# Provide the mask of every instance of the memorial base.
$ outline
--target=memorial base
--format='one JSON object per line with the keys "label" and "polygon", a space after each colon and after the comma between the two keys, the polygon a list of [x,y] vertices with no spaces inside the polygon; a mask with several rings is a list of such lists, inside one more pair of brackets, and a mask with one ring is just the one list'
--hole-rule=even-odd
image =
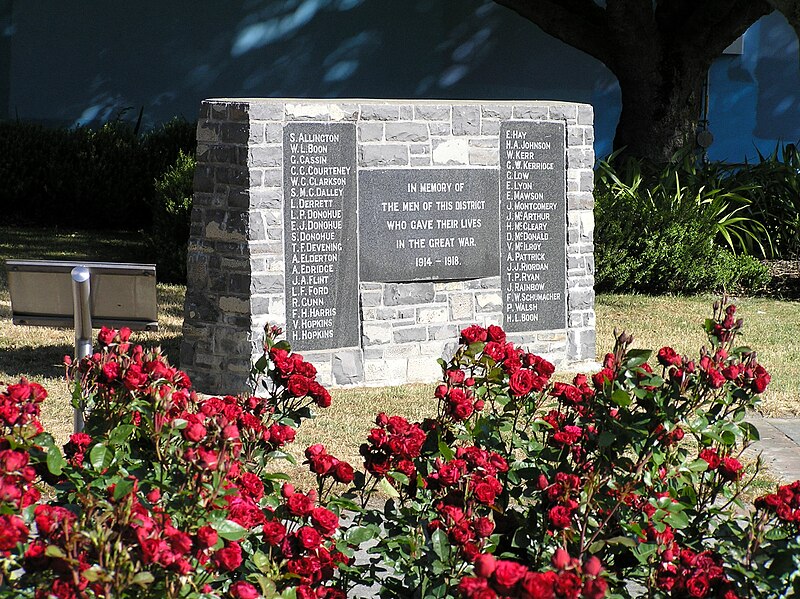
{"label": "memorial base", "polygon": [[200,118],[181,365],[200,389],[214,394],[243,391],[252,359],[260,355],[264,326],[274,324],[283,327],[291,344],[317,367],[321,383],[331,385],[380,385],[435,381],[442,375],[436,359],[450,355],[461,329],[474,323],[504,325],[510,339],[562,366],[594,358],[593,161],[592,109],[589,105],[546,102],[465,102],[425,101],[220,99],[203,101]]}

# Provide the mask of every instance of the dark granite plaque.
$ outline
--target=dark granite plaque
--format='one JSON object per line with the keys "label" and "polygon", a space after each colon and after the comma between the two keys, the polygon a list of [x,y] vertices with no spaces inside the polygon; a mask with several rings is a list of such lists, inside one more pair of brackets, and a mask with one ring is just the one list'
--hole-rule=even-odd
{"label": "dark granite plaque", "polygon": [[498,173],[496,169],[456,168],[398,169],[364,170],[359,172],[359,228],[361,280],[387,282],[464,279],[496,276],[498,272]]}
{"label": "dark granite plaque", "polygon": [[355,124],[349,123],[308,123],[287,123],[283,135],[284,238],[285,244],[287,339],[297,350],[315,350],[358,346],[360,338],[358,306],[356,148]]}
{"label": "dark granite plaque", "polygon": [[522,121],[508,121],[501,124],[500,139],[500,186],[501,284],[506,330],[512,332],[558,329],[566,329],[566,203],[565,180],[565,128],[563,124]]}

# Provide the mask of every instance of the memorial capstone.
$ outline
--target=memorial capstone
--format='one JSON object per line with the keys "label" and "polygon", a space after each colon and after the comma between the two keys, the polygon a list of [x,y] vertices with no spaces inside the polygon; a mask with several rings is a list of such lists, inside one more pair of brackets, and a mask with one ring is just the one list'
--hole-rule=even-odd
{"label": "memorial capstone", "polygon": [[242,390],[253,358],[260,354],[265,324],[282,325],[290,344],[316,366],[321,382],[328,384],[389,384],[437,380],[441,374],[436,358],[449,356],[460,329],[474,323],[504,325],[511,339],[561,365],[594,358],[592,110],[588,105],[546,102],[491,102],[223,99],[203,102],[198,130],[198,150],[181,364],[201,389],[214,393]]}

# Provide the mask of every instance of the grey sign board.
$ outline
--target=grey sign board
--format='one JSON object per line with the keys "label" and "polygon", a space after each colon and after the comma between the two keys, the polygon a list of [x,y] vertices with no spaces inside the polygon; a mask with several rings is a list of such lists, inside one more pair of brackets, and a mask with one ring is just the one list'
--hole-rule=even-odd
{"label": "grey sign board", "polygon": [[96,327],[105,326],[117,328],[126,326],[134,330],[157,330],[156,270],[153,264],[87,262],[38,260],[8,260],[6,264],[12,305],[12,316],[14,324],[34,326],[71,327],[75,324],[71,270],[77,266],[85,266],[91,274],[91,291],[89,301],[92,325]]}
{"label": "grey sign board", "polygon": [[361,279],[365,281],[395,282],[425,280],[454,280],[496,276],[498,271],[498,173],[496,169],[476,168],[430,168],[426,169],[392,169],[364,170],[359,173],[359,226]]}
{"label": "grey sign board", "polygon": [[519,121],[505,121],[500,127],[500,156],[501,286],[506,329],[511,332],[566,328],[566,253],[565,129],[563,123]]}
{"label": "grey sign board", "polygon": [[357,248],[356,132],[354,123],[291,122],[283,130],[283,169],[287,339],[297,350],[316,350],[358,346],[360,338],[358,291]]}

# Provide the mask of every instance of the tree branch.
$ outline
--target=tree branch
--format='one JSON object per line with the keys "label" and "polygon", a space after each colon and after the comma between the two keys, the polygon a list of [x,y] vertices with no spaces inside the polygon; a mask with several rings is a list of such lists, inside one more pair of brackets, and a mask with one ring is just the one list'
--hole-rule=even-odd
{"label": "tree branch", "polygon": [[590,55],[606,64],[611,60],[609,33],[605,11],[592,0],[493,0],[498,4],[514,11],[539,27],[546,33]]}
{"label": "tree branch", "polygon": [[692,53],[696,57],[705,57],[709,62],[719,55],[761,17],[771,12],[772,8],[767,0],[705,0],[701,2],[688,2],[684,0],[662,0],[658,6],[664,8],[663,32],[676,41],[675,47],[683,47],[687,53]]}

